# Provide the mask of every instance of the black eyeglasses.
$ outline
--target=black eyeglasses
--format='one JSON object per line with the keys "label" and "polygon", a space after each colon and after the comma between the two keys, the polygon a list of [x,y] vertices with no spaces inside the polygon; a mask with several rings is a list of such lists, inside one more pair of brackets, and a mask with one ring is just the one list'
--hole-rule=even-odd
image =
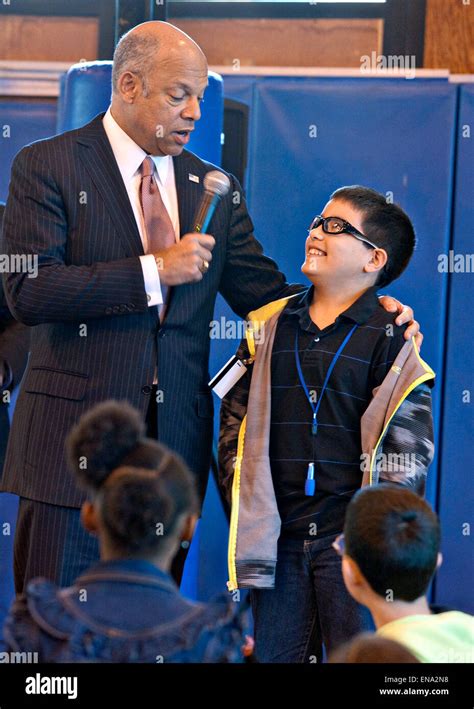
{"label": "black eyeglasses", "polygon": [[359,231],[348,222],[341,218],[330,216],[325,218],[320,215],[314,216],[314,218],[308,231],[308,235],[315,229],[322,225],[323,231],[324,233],[332,235],[338,235],[343,233],[347,233],[370,246],[372,248],[378,248],[375,244],[370,241]]}

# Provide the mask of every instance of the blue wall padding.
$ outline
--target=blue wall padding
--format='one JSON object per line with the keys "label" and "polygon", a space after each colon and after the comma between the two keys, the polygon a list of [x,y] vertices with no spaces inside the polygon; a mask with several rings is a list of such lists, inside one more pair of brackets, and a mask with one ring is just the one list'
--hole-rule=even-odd
{"label": "blue wall padding", "polygon": [[[413,219],[419,240],[417,251],[405,276],[385,290],[414,307],[417,319],[422,322],[424,336],[423,355],[440,376],[442,367],[445,324],[446,276],[437,272],[437,255],[446,250],[449,242],[449,213],[453,165],[454,120],[456,104],[456,87],[443,80],[324,79],[306,78],[262,78],[254,87],[250,118],[251,132],[248,185],[249,201],[257,235],[270,255],[274,256],[290,280],[301,280],[300,270],[307,228],[313,215],[322,210],[332,190],[340,186],[357,183],[369,186],[385,193],[389,191]],[[428,498],[435,503],[437,459],[431,467],[428,489]],[[434,392],[434,409],[438,428],[441,387],[439,379]],[[233,96],[233,79],[226,80],[226,94]],[[310,137],[311,126],[316,126],[317,137]],[[240,79],[236,98],[243,93]]]}
{"label": "blue wall padding", "polygon": [[[14,157],[24,145],[55,134],[57,106],[55,100],[49,99],[34,99],[19,97],[5,97],[0,102],[0,201],[7,201],[11,165]],[[10,137],[4,137],[9,127]]]}
{"label": "blue wall padding", "polygon": [[93,62],[82,62],[71,66],[61,81],[61,89],[58,104],[58,117],[57,132],[60,133],[83,126],[99,113],[106,111],[110,103],[111,94],[112,61],[95,61]]}
{"label": "blue wall padding", "polygon": [[[474,551],[473,545],[472,514],[474,503],[474,462],[473,449],[474,431],[473,418],[474,396],[474,359],[473,336],[474,308],[474,276],[472,272],[450,273],[447,352],[443,402],[441,465],[439,501],[443,540],[443,562],[437,577],[436,596],[439,603],[473,613]],[[473,255],[474,208],[474,84],[460,86],[460,102],[457,126],[457,146],[452,238],[451,248],[455,256]]]}

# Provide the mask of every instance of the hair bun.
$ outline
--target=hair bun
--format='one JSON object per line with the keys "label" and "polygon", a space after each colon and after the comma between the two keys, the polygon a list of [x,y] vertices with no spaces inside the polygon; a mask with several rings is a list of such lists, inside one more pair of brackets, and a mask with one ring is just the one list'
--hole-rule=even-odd
{"label": "hair bun", "polygon": [[133,449],[144,435],[145,431],[145,426],[139,412],[126,402],[106,401],[96,406],[82,416],[78,423],[71,431],[66,441],[66,446],[68,461],[72,469],[77,472],[86,484],[98,487],[103,483],[113,469],[119,466],[125,455]]}
{"label": "hair bun", "polygon": [[[102,514],[103,521],[113,539],[123,549],[130,553],[153,548],[161,541],[156,536],[168,536],[174,529],[179,505],[173,494],[174,490],[173,477],[175,473],[166,471],[159,475],[154,471],[130,467],[123,467],[115,470],[113,475],[104,487]],[[162,527],[162,531],[158,533],[158,523]]]}

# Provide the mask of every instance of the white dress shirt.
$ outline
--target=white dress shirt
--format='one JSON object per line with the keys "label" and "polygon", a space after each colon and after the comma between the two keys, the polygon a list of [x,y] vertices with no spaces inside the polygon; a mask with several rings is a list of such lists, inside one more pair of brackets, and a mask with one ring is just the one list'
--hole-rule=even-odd
{"label": "white dress shirt", "polygon": [[[103,119],[103,126],[110,143],[127,191],[141,238],[145,254],[148,250],[147,238],[143,215],[140,202],[140,187],[141,177],[139,169],[147,153],[135,143],[113,118],[109,107]],[[178,203],[175,180],[173,160],[171,156],[151,156],[155,166],[154,177],[175,232],[176,241],[179,241],[180,233]],[[154,256],[150,254],[139,256],[143,272],[145,290],[147,294],[149,306],[159,305],[163,303],[159,273]]]}

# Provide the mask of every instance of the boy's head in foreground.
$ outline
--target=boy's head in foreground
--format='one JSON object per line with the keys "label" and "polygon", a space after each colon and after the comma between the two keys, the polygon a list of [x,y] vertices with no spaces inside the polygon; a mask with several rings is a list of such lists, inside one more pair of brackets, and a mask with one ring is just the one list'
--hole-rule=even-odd
{"label": "boy's head in foreground", "polygon": [[329,284],[333,287],[340,283],[345,289],[350,282],[359,291],[373,286],[384,287],[400,276],[407,266],[414,251],[416,238],[413,226],[409,218],[399,206],[387,202],[386,197],[372,189],[360,186],[341,187],[333,193],[320,216],[326,220],[323,224],[320,219],[313,220],[306,242],[304,263],[301,270],[315,286]]}
{"label": "boy's head in foreground", "polygon": [[364,488],[355,495],[348,506],[344,527],[342,571],[348,591],[359,602],[371,609],[384,603],[408,605],[424,597],[432,577],[441,560],[439,552],[440,542],[440,528],[437,516],[426,501],[408,489],[389,484],[381,484],[376,486]]}
{"label": "boy's head in foreground", "polygon": [[408,663],[417,663],[420,661],[412,654],[408,648],[401,644],[388,638],[381,637],[373,633],[361,633],[351,640],[339,646],[328,656],[328,663],[345,663],[349,664],[360,663],[374,664],[381,663],[391,663],[395,664]]}
{"label": "boy's head in foreground", "polygon": [[69,462],[79,481],[88,493],[88,500],[82,505],[81,516],[84,527],[99,538],[102,559],[125,558],[138,558],[150,561],[167,570],[182,540],[191,540],[198,512],[198,500],[193,476],[182,459],[163,445],[146,437],[144,423],[138,411],[125,402],[108,401],[96,406],[86,413],[72,430],[66,442]]}

